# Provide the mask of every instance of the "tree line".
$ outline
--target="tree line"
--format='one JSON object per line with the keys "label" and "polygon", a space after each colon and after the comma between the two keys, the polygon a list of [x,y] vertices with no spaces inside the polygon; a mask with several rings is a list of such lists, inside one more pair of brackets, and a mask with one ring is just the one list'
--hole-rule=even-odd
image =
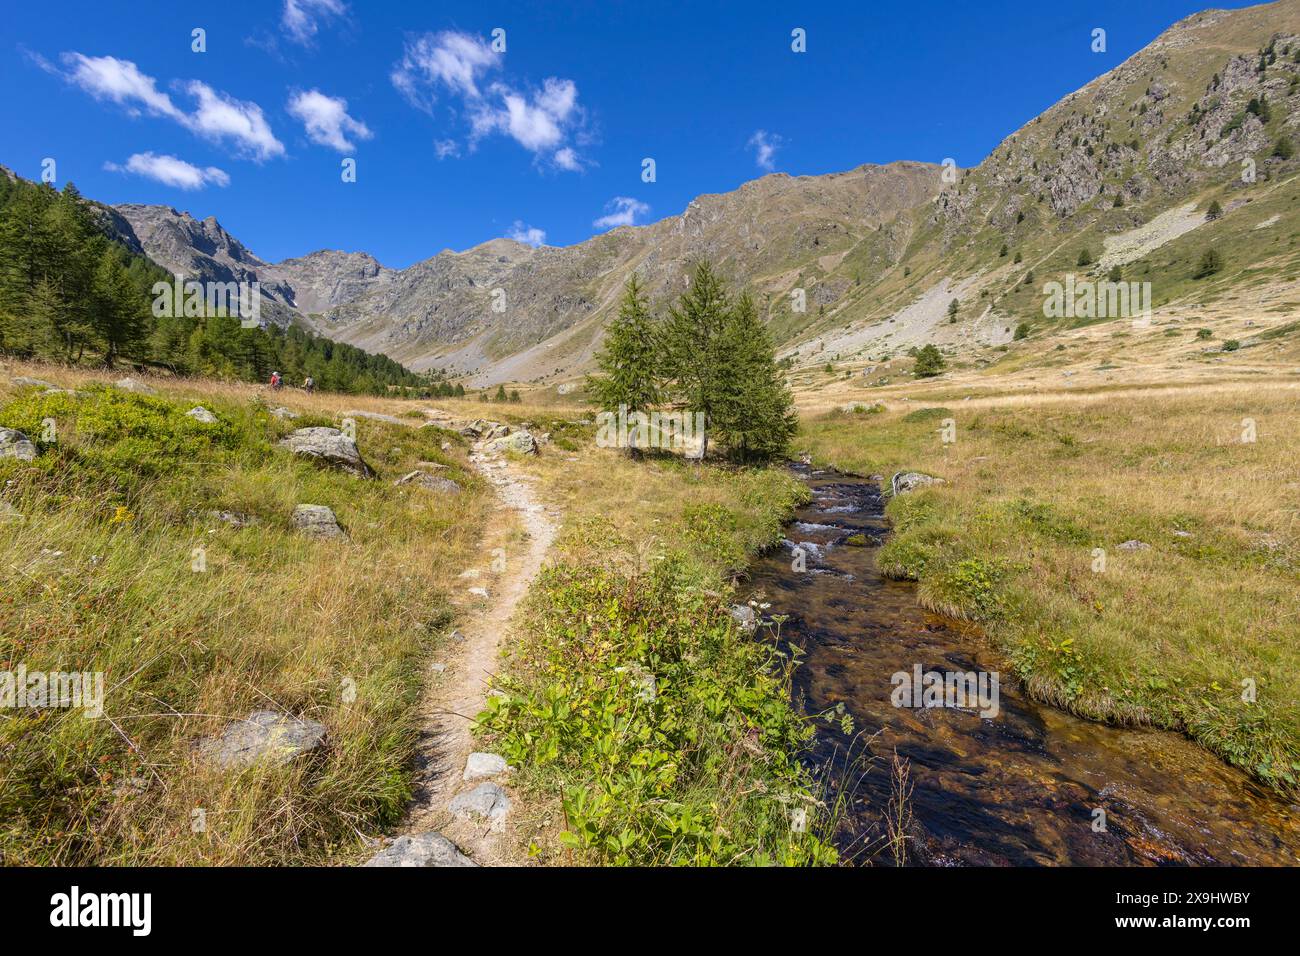
{"label": "tree line", "polygon": [[280,371],[286,383],[298,383],[310,376],[321,389],[359,393],[382,393],[390,386],[438,387],[430,376],[415,374],[384,355],[374,355],[296,327],[243,328],[237,317],[222,315],[154,317],[152,309],[154,283],[173,279],[144,256],[136,255],[106,234],[92,208],[70,182],[61,192],[51,186],[0,176],[0,353],[77,363],[95,361],[111,367],[119,363],[169,368],[179,374],[267,381],[272,371]]}
{"label": "tree line", "polygon": [[773,340],[749,294],[731,295],[711,264],[702,261],[695,267],[689,287],[662,317],[653,314],[639,279],[634,275],[627,282],[617,317],[609,324],[597,364],[601,374],[588,378],[587,389],[591,402],[606,412],[648,413],[666,405],[704,415],[704,454],[711,442],[736,462],[768,461],[785,453],[798,426],[792,396],[776,358]]}

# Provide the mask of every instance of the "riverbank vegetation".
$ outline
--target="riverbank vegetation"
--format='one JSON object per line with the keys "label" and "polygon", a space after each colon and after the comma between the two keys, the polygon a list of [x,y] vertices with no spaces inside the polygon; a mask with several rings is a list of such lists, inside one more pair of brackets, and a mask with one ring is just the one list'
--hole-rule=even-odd
{"label": "riverbank vegetation", "polygon": [[525,804],[521,832],[537,860],[549,864],[689,865],[826,864],[837,858],[826,838],[829,810],[818,801],[816,783],[798,761],[812,730],[790,702],[790,662],[770,642],[741,630],[729,612],[733,577],[755,551],[779,541],[782,524],[807,490],[778,469],[731,470],[664,457],[636,462],[586,444],[581,463],[543,458],[527,466],[567,517],[552,564],[534,586],[498,690],[480,721],[485,743],[519,768],[511,784]]}
{"label": "riverbank vegetation", "polygon": [[885,574],[918,579],[920,602],[950,616],[977,622],[1035,696],[1087,718],[1176,729],[1275,788],[1296,793],[1300,777],[1300,547],[1298,529],[1300,437],[1293,425],[1300,410],[1294,391],[1245,384],[1204,394],[1115,393],[1098,402],[1020,399],[1003,405],[892,410],[872,416],[833,411],[806,421],[797,441],[812,450],[816,462],[888,478],[896,470],[921,470],[946,481],[892,499],[887,511],[895,530],[879,556]]}

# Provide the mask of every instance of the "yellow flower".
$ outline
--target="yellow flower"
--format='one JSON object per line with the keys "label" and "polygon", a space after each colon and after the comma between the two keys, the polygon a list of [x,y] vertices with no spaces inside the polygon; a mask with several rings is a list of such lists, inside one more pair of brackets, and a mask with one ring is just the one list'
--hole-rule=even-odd
{"label": "yellow flower", "polygon": [[134,515],[125,506],[117,506],[115,513],[110,523],[115,524],[128,522],[134,519]]}

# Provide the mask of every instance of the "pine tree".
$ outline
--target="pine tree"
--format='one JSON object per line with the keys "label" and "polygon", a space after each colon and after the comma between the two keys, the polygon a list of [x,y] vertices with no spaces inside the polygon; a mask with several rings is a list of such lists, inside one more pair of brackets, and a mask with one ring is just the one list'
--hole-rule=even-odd
{"label": "pine tree", "polygon": [[105,364],[111,368],[119,357],[135,353],[144,340],[145,326],[145,310],[144,303],[117,255],[111,248],[103,254],[96,269],[93,282],[94,322],[97,335],[103,343]]}
{"label": "pine tree", "polygon": [[798,425],[791,393],[775,357],[775,348],[769,331],[759,318],[754,302],[746,293],[730,308],[718,343],[726,359],[720,371],[718,392],[714,410],[713,432],[719,444],[725,445],[730,456],[739,462],[765,461],[780,456],[786,451]]}
{"label": "pine tree", "polygon": [[672,381],[673,395],[684,405],[687,414],[703,413],[705,425],[703,454],[706,454],[726,358],[722,343],[722,333],[727,323],[729,303],[722,282],[707,262],[700,262],[696,267],[690,286],[676,305],[670,306],[668,318],[663,327],[662,343],[667,375]]}
{"label": "pine tree", "polygon": [[[634,272],[625,288],[618,315],[608,326],[601,352],[596,357],[597,366],[602,374],[587,378],[587,392],[593,404],[610,413],[617,413],[622,405],[629,413],[646,412],[661,401],[659,378],[662,363],[660,354],[662,345],[657,325],[651,316],[641,284]],[[637,449],[629,447],[628,454],[635,455]]]}

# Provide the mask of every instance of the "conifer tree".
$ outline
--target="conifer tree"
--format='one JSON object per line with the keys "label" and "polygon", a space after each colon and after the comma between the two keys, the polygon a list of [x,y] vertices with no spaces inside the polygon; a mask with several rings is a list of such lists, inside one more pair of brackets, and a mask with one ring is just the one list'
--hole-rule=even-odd
{"label": "conifer tree", "polygon": [[[628,413],[647,412],[661,401],[659,378],[661,367],[661,345],[657,325],[650,313],[642,286],[634,272],[625,288],[618,315],[608,326],[602,348],[595,361],[602,375],[587,378],[587,390],[591,401],[604,411],[618,413],[620,406],[625,406]],[[637,449],[629,447],[628,454],[635,455]]]}

